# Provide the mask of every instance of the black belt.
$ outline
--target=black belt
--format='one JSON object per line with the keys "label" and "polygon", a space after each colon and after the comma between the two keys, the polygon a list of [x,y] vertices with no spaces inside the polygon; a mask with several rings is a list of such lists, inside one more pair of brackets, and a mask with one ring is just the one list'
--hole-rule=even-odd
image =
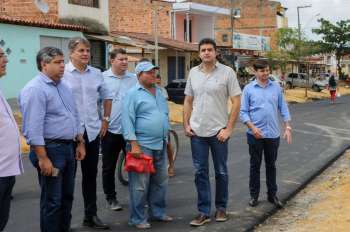
{"label": "black belt", "polygon": [[64,144],[70,144],[74,143],[74,140],[58,139],[44,139],[45,143],[47,144],[51,143]]}

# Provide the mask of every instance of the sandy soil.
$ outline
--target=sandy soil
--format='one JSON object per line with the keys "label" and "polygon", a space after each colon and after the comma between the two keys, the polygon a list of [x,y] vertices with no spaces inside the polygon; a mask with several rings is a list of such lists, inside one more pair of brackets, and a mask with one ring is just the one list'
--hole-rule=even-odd
{"label": "sandy soil", "polygon": [[345,154],[323,173],[298,194],[286,205],[285,209],[281,210],[271,217],[263,224],[257,227],[255,232],[328,232],[350,232],[350,149]]}

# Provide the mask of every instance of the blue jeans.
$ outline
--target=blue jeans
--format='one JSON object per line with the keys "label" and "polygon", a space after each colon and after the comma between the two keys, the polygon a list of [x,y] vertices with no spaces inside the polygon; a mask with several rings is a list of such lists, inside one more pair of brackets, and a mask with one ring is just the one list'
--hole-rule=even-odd
{"label": "blue jeans", "polygon": [[73,200],[75,169],[76,163],[74,155],[74,148],[73,143],[69,144],[56,143],[52,142],[45,145],[47,155],[54,167],[58,168],[61,171],[57,177],[45,176],[41,175],[37,156],[33,150],[30,152],[29,157],[33,165],[37,168],[38,172],[39,183],[41,188],[40,211],[40,226],[42,232],[69,232],[71,221],[71,212]]}
{"label": "blue jeans", "polygon": [[146,223],[148,219],[145,212],[145,205],[148,204],[148,217],[155,219],[160,219],[164,218],[165,214],[166,202],[166,192],[168,183],[168,179],[166,163],[166,143],[164,142],[163,150],[151,150],[145,147],[141,147],[142,152],[148,155],[153,157],[154,166],[156,170],[156,174],[143,173],[129,172],[129,183],[130,205],[130,212],[129,225],[136,225]]}
{"label": "blue jeans", "polygon": [[280,138],[274,138],[256,139],[252,134],[247,134],[247,142],[249,146],[250,162],[250,177],[249,184],[250,194],[252,198],[258,199],[260,191],[260,170],[262,159],[263,152],[264,154],[266,173],[266,183],[268,191],[268,196],[272,197],[276,195],[277,191],[276,174],[276,167],[275,163],[277,159],[278,150],[280,141]]}
{"label": "blue jeans", "polygon": [[228,145],[228,139],[223,143],[218,140],[216,136],[209,137],[205,137],[191,136],[191,144],[193,163],[195,170],[195,183],[197,191],[198,197],[197,208],[200,213],[208,216],[210,215],[211,207],[211,194],[209,176],[209,164],[208,160],[209,154],[209,149],[211,150],[212,156],[215,172],[216,188],[215,199],[215,205],[217,210],[226,210],[227,206],[228,196],[228,176],[227,167]]}

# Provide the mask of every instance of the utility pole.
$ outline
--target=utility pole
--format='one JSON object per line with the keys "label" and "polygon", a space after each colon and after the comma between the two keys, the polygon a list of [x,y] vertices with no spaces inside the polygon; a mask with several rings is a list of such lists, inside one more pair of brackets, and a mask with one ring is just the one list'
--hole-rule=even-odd
{"label": "utility pole", "polygon": [[155,65],[158,66],[159,55],[158,42],[158,6],[157,2],[158,1],[151,0],[151,4],[154,1],[153,7],[153,11],[154,17],[153,15],[154,21],[154,31],[155,49]]}
{"label": "utility pole", "polygon": [[[300,13],[300,9],[304,8],[308,8],[313,6],[311,5],[306,5],[302,6],[298,6],[297,8],[298,22],[298,37],[299,41],[298,48],[298,76],[300,72],[301,54],[301,30]],[[305,88],[305,96],[307,99],[308,95],[307,91],[308,87],[309,81],[310,78],[308,73],[307,72],[308,81],[307,79],[307,84]]]}

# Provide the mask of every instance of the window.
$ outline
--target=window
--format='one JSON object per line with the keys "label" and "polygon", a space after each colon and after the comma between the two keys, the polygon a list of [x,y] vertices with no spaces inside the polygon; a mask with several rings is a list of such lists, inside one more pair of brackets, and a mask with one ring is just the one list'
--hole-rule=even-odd
{"label": "window", "polygon": [[71,4],[84,6],[89,7],[99,8],[99,0],[68,0],[68,3]]}
{"label": "window", "polygon": [[222,37],[222,42],[228,42],[228,34],[223,34]]}

